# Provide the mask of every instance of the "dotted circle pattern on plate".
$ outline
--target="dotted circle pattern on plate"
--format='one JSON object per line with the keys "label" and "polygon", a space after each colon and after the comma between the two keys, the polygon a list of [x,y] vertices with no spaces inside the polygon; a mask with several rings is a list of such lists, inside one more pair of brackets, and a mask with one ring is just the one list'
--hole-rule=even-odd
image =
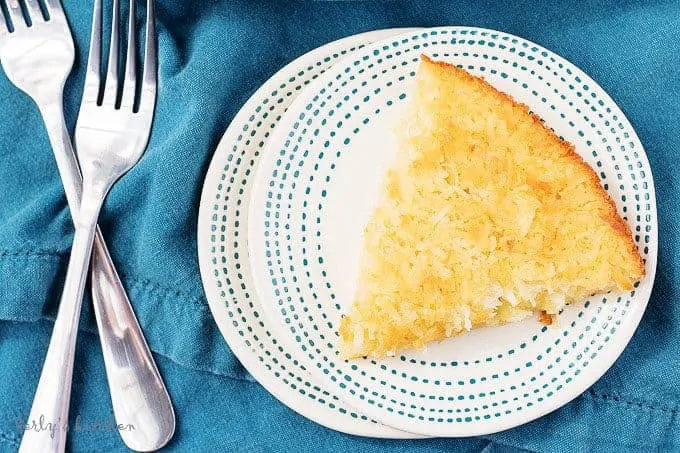
{"label": "dotted circle pattern on plate", "polygon": [[420,436],[396,430],[373,421],[322,388],[296,359],[285,338],[281,338],[278,326],[268,320],[254,290],[246,242],[248,223],[247,210],[255,172],[272,132],[290,104],[307,85],[339,60],[371,42],[404,32],[408,29],[391,29],[364,33],[339,40],[320,47],[300,57],[282,69],[256,91],[236,116],[225,133],[214,155],[204,183],[198,221],[198,249],[202,280],[211,311],[221,332],[231,349],[252,376],[279,400],[297,412],[318,423],[336,430],[357,435],[392,438],[415,438]]}
{"label": "dotted circle pattern on plate", "polygon": [[[600,377],[620,354],[636,328],[650,295],[656,266],[657,240],[656,208],[652,176],[642,145],[620,109],[596,83],[568,61],[533,43],[505,33],[467,27],[444,27],[407,34],[366,47],[337,65],[318,80],[289,108],[270,143],[271,150],[259,168],[251,206],[250,251],[258,289],[274,295],[274,310],[298,349],[300,361],[335,393],[374,418],[392,426],[428,435],[467,436],[503,430],[536,418],[572,400]],[[413,352],[391,359],[342,361],[337,356],[337,326],[352,297],[338,295],[338,288],[346,288],[347,267],[337,247],[352,248],[354,236],[335,226],[341,218],[351,216],[354,205],[361,206],[367,187],[356,177],[354,190],[344,179],[353,178],[380,145],[389,118],[407,101],[409,81],[415,76],[421,52],[454,63],[489,80],[495,86],[528,105],[564,138],[575,144],[577,150],[594,169],[630,227],[647,267],[647,277],[630,293],[601,295],[564,311],[558,328],[544,328],[532,319],[517,325],[476,331],[444,342],[423,352]]]}

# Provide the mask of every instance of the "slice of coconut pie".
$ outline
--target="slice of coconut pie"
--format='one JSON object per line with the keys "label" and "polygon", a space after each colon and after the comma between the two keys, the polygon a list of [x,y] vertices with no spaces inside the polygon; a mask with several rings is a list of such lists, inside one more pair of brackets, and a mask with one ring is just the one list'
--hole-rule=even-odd
{"label": "slice of coconut pie", "polygon": [[546,324],[568,304],[583,301],[592,294],[614,290],[629,290],[646,272],[629,230],[591,168],[575,153],[572,145],[561,140],[525,107],[484,81],[451,64],[433,61],[423,55],[411,97],[411,104],[402,129],[401,149],[384,182],[384,192],[365,230],[361,272],[353,305],[339,326],[344,357],[393,355],[404,349],[421,348],[429,342],[442,340],[474,328],[518,321],[535,313]]}

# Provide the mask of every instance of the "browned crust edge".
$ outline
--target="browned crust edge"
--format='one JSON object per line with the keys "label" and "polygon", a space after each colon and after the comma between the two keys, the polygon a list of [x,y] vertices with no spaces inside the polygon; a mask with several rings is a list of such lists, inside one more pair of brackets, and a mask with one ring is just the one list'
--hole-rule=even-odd
{"label": "browned crust edge", "polygon": [[459,77],[466,79],[472,83],[480,85],[490,90],[503,100],[522,110],[532,118],[535,125],[544,130],[556,146],[560,147],[564,152],[565,156],[584,169],[590,180],[590,186],[603,198],[607,201],[606,212],[602,214],[602,219],[610,225],[618,236],[623,239],[626,244],[628,253],[636,262],[637,273],[641,279],[646,273],[643,260],[634,242],[630,228],[618,214],[615,203],[601,185],[598,177],[594,171],[575,150],[574,145],[567,141],[562,140],[541,121],[540,117],[531,111],[527,105],[517,102],[509,95],[500,91],[481,77],[473,75],[455,65],[442,61],[435,61],[425,54],[421,54],[421,61],[434,69],[447,73],[454,73]]}

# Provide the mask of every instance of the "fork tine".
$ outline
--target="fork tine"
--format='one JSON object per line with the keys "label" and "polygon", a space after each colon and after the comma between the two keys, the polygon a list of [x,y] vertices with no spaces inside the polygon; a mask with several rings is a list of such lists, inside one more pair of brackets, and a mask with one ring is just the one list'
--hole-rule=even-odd
{"label": "fork tine", "polygon": [[131,109],[134,107],[134,101],[136,90],[136,50],[137,46],[136,41],[135,25],[136,9],[136,0],[130,0],[129,5],[128,45],[127,45],[125,77],[123,85],[123,92],[122,96],[121,107],[127,107]]}
{"label": "fork tine", "polygon": [[146,109],[153,110],[156,98],[158,62],[157,61],[157,39],[155,25],[155,11],[154,0],[147,0],[146,32],[145,53],[143,75],[143,83],[140,101],[140,109]]}
{"label": "fork tine", "polygon": [[89,48],[87,68],[83,98],[89,102],[97,102],[99,95],[101,84],[101,49],[102,45],[101,41],[102,31],[102,0],[94,0],[91,35]]}
{"label": "fork tine", "polygon": [[37,0],[25,0],[26,10],[27,8],[28,15],[33,23],[37,21],[44,21],[45,19],[39,4]]}
{"label": "fork tine", "polygon": [[61,4],[61,0],[44,0],[45,4],[49,11],[52,8],[63,10]]}
{"label": "fork tine", "polygon": [[119,83],[118,76],[119,46],[119,0],[114,0],[113,4],[111,34],[108,60],[108,64],[105,85],[103,103],[112,105],[116,104]]}
{"label": "fork tine", "polygon": [[1,8],[5,4],[5,0],[0,0],[0,41],[7,34],[9,34],[9,24],[3,13]]}
{"label": "fork tine", "polygon": [[22,26],[25,27],[27,26],[26,22],[23,16],[19,0],[8,0],[7,4],[7,8],[12,23],[15,30]]}
{"label": "fork tine", "polygon": [[[50,18],[50,20],[56,16],[60,16],[60,18],[65,20],[65,16],[60,0],[43,0],[46,9]],[[32,0],[36,1],[37,4],[37,0]]]}

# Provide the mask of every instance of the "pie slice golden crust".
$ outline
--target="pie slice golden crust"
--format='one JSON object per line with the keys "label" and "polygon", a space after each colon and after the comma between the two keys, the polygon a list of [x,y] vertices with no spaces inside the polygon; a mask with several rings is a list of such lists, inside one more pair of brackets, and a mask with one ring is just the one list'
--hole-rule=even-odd
{"label": "pie slice golden crust", "polygon": [[386,176],[381,200],[365,229],[362,266],[353,305],[340,325],[341,351],[345,357],[393,355],[403,349],[421,348],[429,342],[442,340],[477,327],[510,323],[539,312],[546,323],[567,304],[584,300],[592,294],[614,290],[629,290],[645,273],[644,265],[627,227],[593,171],[567,142],[562,141],[522,104],[456,66],[423,56],[411,97],[411,104],[401,129],[401,147],[396,160]]}

